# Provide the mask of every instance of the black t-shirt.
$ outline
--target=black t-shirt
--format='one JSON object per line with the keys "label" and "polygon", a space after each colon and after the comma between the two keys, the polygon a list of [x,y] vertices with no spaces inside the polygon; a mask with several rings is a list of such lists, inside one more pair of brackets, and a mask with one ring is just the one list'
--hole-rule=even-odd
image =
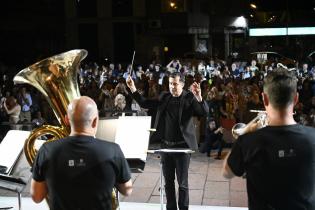
{"label": "black t-shirt", "polygon": [[182,136],[180,129],[179,115],[179,111],[180,101],[182,96],[178,97],[172,97],[170,98],[165,111],[165,118],[164,116],[165,127],[164,140],[169,141],[167,142],[172,142],[175,144],[172,146],[177,146],[186,145]]}
{"label": "black t-shirt", "polygon": [[228,159],[228,164],[235,175],[240,176],[246,173],[248,197],[249,201],[249,210],[264,210],[284,210],[315,209],[315,193],[314,189],[315,185],[315,129],[297,124],[285,126],[268,126],[251,133],[240,136],[233,146],[232,151]]}
{"label": "black t-shirt", "polygon": [[48,187],[49,205],[51,210],[111,210],[111,195],[113,187],[116,183],[124,183],[131,179],[129,166],[120,148],[117,144],[100,140],[90,136],[71,136],[64,139],[51,142],[44,144],[40,149],[33,165],[33,179],[39,182],[45,181]]}

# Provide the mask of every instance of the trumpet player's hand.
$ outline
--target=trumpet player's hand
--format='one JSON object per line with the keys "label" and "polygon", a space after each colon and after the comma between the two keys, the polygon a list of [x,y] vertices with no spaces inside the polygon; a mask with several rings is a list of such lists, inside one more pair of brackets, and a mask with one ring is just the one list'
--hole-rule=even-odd
{"label": "trumpet player's hand", "polygon": [[202,101],[201,91],[200,84],[196,82],[194,82],[190,87],[192,93],[193,93],[199,103],[200,102]]}
{"label": "trumpet player's hand", "polygon": [[254,132],[255,131],[260,127],[259,122],[255,122],[249,125],[248,126],[247,132]]}
{"label": "trumpet player's hand", "polygon": [[130,89],[132,93],[136,92],[137,89],[136,88],[133,80],[130,75],[129,75],[126,80],[126,83],[129,88]]}

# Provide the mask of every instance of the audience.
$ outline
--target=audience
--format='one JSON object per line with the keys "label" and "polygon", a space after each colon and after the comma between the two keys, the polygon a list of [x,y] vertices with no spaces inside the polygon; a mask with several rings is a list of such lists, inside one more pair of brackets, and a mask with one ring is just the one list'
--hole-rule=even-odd
{"label": "audience", "polygon": [[[180,62],[175,59],[170,62],[168,66],[162,66],[158,63],[154,62],[146,66],[142,64],[136,64],[133,73],[135,84],[142,95],[148,98],[157,99],[162,92],[168,91],[168,77],[170,73],[168,70],[180,72],[185,75],[187,85],[183,88],[188,90],[190,85],[195,81],[202,83],[202,97],[207,101],[210,108],[209,116],[205,119],[197,119],[201,122],[200,135],[201,139],[204,139],[208,126],[206,122],[213,117],[217,127],[223,127],[229,130],[231,124],[239,122],[247,123],[257,115],[250,110],[263,110],[261,97],[262,87],[262,82],[265,76],[277,66],[275,62],[268,66],[258,66],[256,60],[252,60],[246,64],[246,62],[232,62],[228,63],[223,61],[211,59],[209,63],[203,62],[204,67],[203,71],[199,72],[197,67],[189,63]],[[99,110],[100,116],[114,116],[121,115],[125,112],[133,113],[139,115],[148,115],[154,118],[156,113],[156,109],[143,110],[134,102],[127,91],[123,76],[128,74],[127,71],[131,69],[130,64],[125,65],[112,63],[107,65],[104,64],[88,63],[83,62],[80,67],[78,79],[81,95],[89,96],[95,100]],[[39,126],[43,123],[37,116],[40,113],[47,124],[56,124],[56,119],[51,109],[46,101],[36,89],[30,86],[16,86],[12,85],[13,75],[8,75],[4,69],[0,70],[0,88],[1,99],[0,110],[0,114],[2,121],[19,122],[32,122],[36,121]],[[315,81],[313,75],[314,67],[301,62],[295,71],[298,79],[298,90],[300,97],[299,103],[295,106],[295,119],[300,123],[315,126],[315,90]],[[8,114],[3,105],[3,101],[10,96],[17,98],[17,103],[21,108],[18,118],[16,113],[10,120],[5,118]],[[9,111],[11,107],[7,106],[7,110]]]}

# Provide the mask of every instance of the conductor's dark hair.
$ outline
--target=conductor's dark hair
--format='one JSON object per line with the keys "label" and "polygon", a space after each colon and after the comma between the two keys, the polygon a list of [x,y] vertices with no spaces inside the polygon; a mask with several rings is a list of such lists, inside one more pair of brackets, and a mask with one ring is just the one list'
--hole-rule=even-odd
{"label": "conductor's dark hair", "polygon": [[264,85],[263,89],[265,94],[267,94],[270,103],[274,108],[279,109],[283,109],[287,107],[294,102],[294,97],[297,91],[297,79],[294,74],[287,70],[287,69],[282,68],[278,68],[268,73],[264,80]]}
{"label": "conductor's dark hair", "polygon": [[179,81],[183,83],[185,83],[185,76],[179,72],[174,72],[170,74],[169,78],[172,78],[179,77]]}

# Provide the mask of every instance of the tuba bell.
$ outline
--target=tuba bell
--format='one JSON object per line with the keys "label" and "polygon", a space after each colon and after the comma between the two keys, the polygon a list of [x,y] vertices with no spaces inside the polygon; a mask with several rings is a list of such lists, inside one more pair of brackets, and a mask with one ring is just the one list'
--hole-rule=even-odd
{"label": "tuba bell", "polygon": [[48,135],[52,136],[51,141],[59,139],[68,136],[70,133],[70,128],[66,123],[64,117],[67,112],[67,107],[73,99],[80,97],[80,94],[77,82],[77,70],[81,61],[87,56],[87,50],[72,50],[70,51],[56,55],[40,61],[22,70],[13,78],[14,84],[28,84],[32,86],[42,93],[52,108],[55,115],[61,127],[55,126],[45,125],[36,129],[31,132],[30,136],[26,141],[24,147],[25,156],[29,164],[32,165],[37,152],[34,146],[36,139],[42,136]]}
{"label": "tuba bell", "polygon": [[[28,84],[32,86],[42,93],[49,104],[51,106],[60,126],[45,125],[34,130],[31,133],[24,145],[24,153],[29,164],[32,166],[37,153],[35,146],[36,140],[43,136],[50,135],[49,141],[57,140],[70,135],[70,127],[66,124],[64,116],[66,115],[69,103],[74,99],[80,97],[80,93],[77,80],[77,73],[81,61],[87,56],[88,52],[83,49],[76,49],[56,55],[40,61],[22,70],[13,78],[14,84]],[[113,189],[112,198],[112,209],[117,209],[118,205],[117,192]]]}

